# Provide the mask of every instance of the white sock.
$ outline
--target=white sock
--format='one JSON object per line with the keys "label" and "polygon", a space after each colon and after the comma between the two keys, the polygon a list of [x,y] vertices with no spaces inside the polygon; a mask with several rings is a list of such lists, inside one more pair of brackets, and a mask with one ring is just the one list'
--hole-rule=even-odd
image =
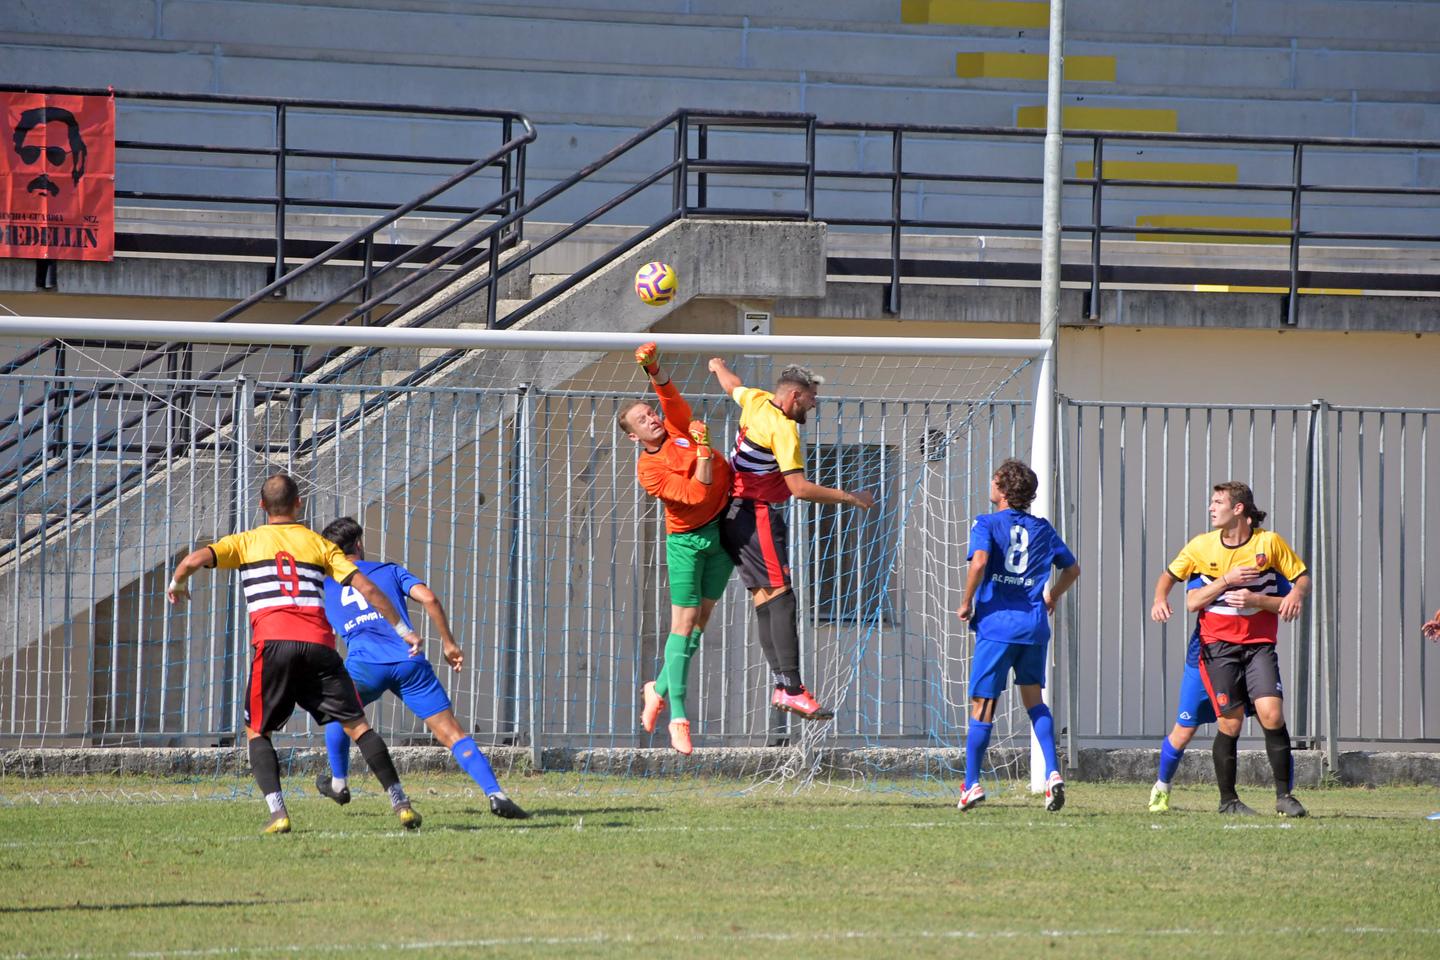
{"label": "white sock", "polygon": [[1157,779],[1155,786],[1163,792],[1170,793],[1171,786],[1169,782],[1162,781]]}
{"label": "white sock", "polygon": [[283,792],[277,792],[266,794],[265,799],[268,807],[271,814],[283,813],[286,809],[283,797]]}
{"label": "white sock", "polygon": [[336,777],[332,776],[331,781],[331,790],[337,793],[348,789],[348,778]]}

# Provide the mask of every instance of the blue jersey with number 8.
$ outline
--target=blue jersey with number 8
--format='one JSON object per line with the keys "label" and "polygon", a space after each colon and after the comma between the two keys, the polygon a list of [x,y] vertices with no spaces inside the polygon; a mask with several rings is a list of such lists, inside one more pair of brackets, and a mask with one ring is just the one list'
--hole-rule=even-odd
{"label": "blue jersey with number 8", "polygon": [[1036,644],[1048,641],[1051,629],[1043,597],[1051,566],[1063,569],[1076,563],[1072,552],[1047,520],[1011,508],[976,518],[971,531],[967,559],[972,559],[979,550],[988,554],[984,575],[976,595],[972,624],[980,640],[1016,644]]}
{"label": "blue jersey with number 8", "polygon": [[[411,658],[409,647],[396,631],[353,587],[341,585],[332,579],[327,579],[325,586],[325,614],[336,632],[346,643],[348,661],[382,664],[403,662]],[[406,606],[411,588],[424,582],[400,565],[360,560],[357,564],[360,571],[378,587],[390,601],[406,626],[411,626]]]}

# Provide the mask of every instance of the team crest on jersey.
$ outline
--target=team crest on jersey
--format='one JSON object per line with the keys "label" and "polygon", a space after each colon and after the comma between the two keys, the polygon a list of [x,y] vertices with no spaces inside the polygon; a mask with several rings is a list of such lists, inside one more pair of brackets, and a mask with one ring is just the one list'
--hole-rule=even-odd
{"label": "team crest on jersey", "polygon": [[677,437],[672,440],[675,445],[683,448],[687,448],[691,446],[691,442],[689,439],[682,437]]}

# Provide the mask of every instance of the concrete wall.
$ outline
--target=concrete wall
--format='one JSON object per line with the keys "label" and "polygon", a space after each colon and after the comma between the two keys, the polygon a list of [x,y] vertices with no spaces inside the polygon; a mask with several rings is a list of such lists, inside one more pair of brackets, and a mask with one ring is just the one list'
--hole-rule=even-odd
{"label": "concrete wall", "polygon": [[[564,177],[638,128],[679,107],[812,112],[827,120],[1016,126],[1019,109],[1043,103],[1043,82],[1002,77],[956,78],[953,57],[961,51],[1043,52],[1044,31],[901,22],[900,4],[790,4],[558,3],[539,8],[351,1],[322,6],[220,0],[130,0],[102,8],[77,2],[0,9],[0,81],[56,77],[71,85],[371,100],[520,110],[544,126],[529,165],[537,189]],[[1440,66],[1433,4],[1366,0],[1205,0],[1194,3],[1113,0],[1069,10],[1069,55],[1116,57],[1116,81],[1071,83],[1066,106],[1175,111],[1178,130],[1197,133],[1440,139],[1440,107],[1432,101]],[[472,156],[498,142],[489,124],[421,120],[297,118],[291,142]],[[199,143],[271,143],[273,123],[266,113],[121,104],[121,136],[156,136],[179,129]],[[298,196],[404,200],[439,173],[355,162],[296,161],[289,190]],[[122,159],[120,180],[132,190],[223,181],[231,190],[268,191],[272,178],[264,161],[131,155]],[[931,184],[908,194],[913,216],[1038,221],[1038,189],[1022,204],[1004,190]],[[1133,196],[1115,194],[1106,213],[1123,226],[1148,213],[1285,216],[1285,196]],[[1430,202],[1346,204],[1315,199],[1309,229],[1420,231],[1435,212]],[[1339,179],[1313,156],[1306,171],[1313,182],[1365,181],[1404,186],[1440,186],[1440,158],[1423,153],[1395,162],[1368,157],[1338,159]],[[1168,149],[1145,158],[1234,166],[1241,181],[1284,180],[1286,157],[1267,159],[1247,150]],[[1012,147],[996,140],[969,146],[958,162],[968,171],[1040,169],[1038,145],[1017,168]],[[861,186],[820,185],[832,215],[865,215],[874,201]],[[858,169],[889,162],[884,138],[849,136],[826,148],[855,155],[881,152]],[[597,184],[613,184],[657,166],[644,150],[597,177]],[[574,192],[544,218],[558,221],[593,207],[598,189]],[[771,139],[742,137],[751,155],[779,157]],[[749,204],[765,198],[774,184],[741,186]],[[917,137],[906,162],[923,169],[927,146]],[[950,170],[958,165],[954,146],[935,144]],[[636,208],[647,214],[668,203],[668,193]],[[1066,156],[1067,174],[1089,155]],[[1117,144],[1109,159],[1126,159],[1130,152]]]}

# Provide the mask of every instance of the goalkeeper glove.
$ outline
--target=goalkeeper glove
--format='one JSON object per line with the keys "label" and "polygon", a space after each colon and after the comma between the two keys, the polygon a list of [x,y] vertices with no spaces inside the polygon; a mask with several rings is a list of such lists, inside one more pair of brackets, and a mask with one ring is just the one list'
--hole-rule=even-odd
{"label": "goalkeeper glove", "polygon": [[659,369],[658,364],[660,354],[657,344],[652,341],[637,348],[634,355],[637,363],[644,369],[647,374],[653,377],[657,374]]}
{"label": "goalkeeper glove", "polygon": [[710,447],[710,443],[707,425],[703,421],[697,420],[692,420],[689,426],[689,435],[698,448],[706,448]]}

